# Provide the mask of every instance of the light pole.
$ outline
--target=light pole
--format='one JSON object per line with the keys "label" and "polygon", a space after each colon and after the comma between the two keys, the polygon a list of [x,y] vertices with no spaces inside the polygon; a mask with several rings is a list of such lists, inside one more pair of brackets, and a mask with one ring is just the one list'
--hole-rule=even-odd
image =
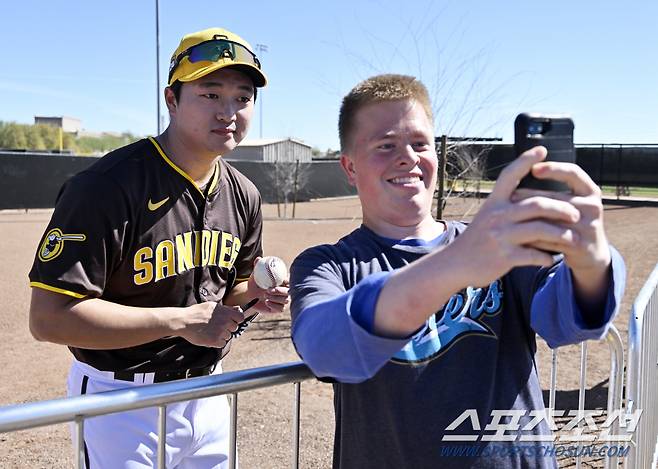
{"label": "light pole", "polygon": [[155,8],[156,30],[156,84],[157,106],[157,130],[158,136],[161,132],[161,119],[160,115],[161,109],[159,84],[160,86],[160,71],[159,48],[159,0],[155,0]]}
{"label": "light pole", "polygon": [[[260,118],[260,137],[262,140],[263,136],[263,100],[262,91],[261,89],[260,106],[260,112],[259,110]],[[257,55],[262,58],[262,53],[267,52],[268,52],[268,46],[264,44],[257,44],[256,43],[255,48],[258,53]]]}

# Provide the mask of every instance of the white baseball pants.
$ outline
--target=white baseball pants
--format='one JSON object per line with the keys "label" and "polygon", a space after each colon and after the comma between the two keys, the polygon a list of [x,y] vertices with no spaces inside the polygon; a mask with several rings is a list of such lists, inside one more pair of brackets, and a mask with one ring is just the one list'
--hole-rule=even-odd
{"label": "white baseball pants", "polygon": [[[199,400],[186,401],[167,405],[166,430],[166,469],[226,469],[228,465],[230,414],[226,396],[216,396]],[[84,443],[87,469],[143,469],[157,467],[158,419],[158,408],[147,408],[85,419],[84,427]],[[151,384],[153,379],[152,374],[135,374],[135,382],[115,380],[112,372],[100,371],[74,359],[69,375],[67,385],[69,397]],[[220,363],[212,374],[222,373]],[[75,449],[76,435],[72,425],[72,437]]]}

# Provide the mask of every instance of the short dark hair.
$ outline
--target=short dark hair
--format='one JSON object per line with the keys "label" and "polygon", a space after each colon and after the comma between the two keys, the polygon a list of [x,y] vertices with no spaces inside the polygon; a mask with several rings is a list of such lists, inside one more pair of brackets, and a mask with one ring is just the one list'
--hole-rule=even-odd
{"label": "short dark hair", "polygon": [[[168,87],[173,91],[176,101],[177,102],[179,101],[181,90],[183,83],[183,82],[177,80]],[[256,101],[257,95],[257,89],[254,85],[254,101]]]}
{"label": "short dark hair", "polygon": [[169,86],[169,87],[173,93],[177,102],[179,101],[182,85],[182,81],[181,83],[178,79],[176,81]]}
{"label": "short dark hair", "polygon": [[406,100],[415,100],[422,106],[430,121],[433,122],[433,117],[429,95],[425,86],[418,80],[411,76],[391,74],[384,74],[371,77],[356,85],[343,99],[339,115],[339,136],[342,153],[347,151],[350,146],[355,124],[355,116],[360,109],[370,104],[375,103]]}

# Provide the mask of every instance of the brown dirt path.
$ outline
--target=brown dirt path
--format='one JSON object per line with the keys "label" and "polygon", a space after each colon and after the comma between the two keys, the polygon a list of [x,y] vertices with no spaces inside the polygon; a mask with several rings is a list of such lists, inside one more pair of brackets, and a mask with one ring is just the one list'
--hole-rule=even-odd
{"label": "brown dirt path", "polygon": [[[71,357],[65,347],[35,342],[29,334],[27,320],[29,297],[27,278],[34,251],[50,215],[50,210],[28,212],[0,211],[0,303],[0,353],[5,359],[0,371],[0,404],[4,405],[56,398],[65,395],[64,384]],[[239,449],[242,469],[290,467],[291,455],[292,384],[240,394]],[[266,254],[277,255],[289,263],[307,246],[333,241],[361,224],[358,199],[348,198],[299,204],[296,211],[297,220],[276,220],[276,205],[265,206],[264,242]],[[614,322],[626,340],[628,316],[631,302],[658,260],[658,243],[654,240],[658,229],[658,207],[626,207],[608,205],[606,209],[606,225],[609,238],[625,257],[628,269],[628,284],[620,317]],[[58,426],[0,435],[0,468],[47,468],[72,467],[67,426]],[[284,315],[260,317],[235,344],[224,365],[227,371],[298,360],[290,341],[289,316]],[[301,468],[329,468],[333,432],[332,393],[329,385],[309,381],[302,384],[302,441]],[[579,350],[574,346],[561,350],[560,372],[557,385],[566,392],[577,388]],[[594,344],[589,348],[590,364],[588,387],[595,387],[605,380],[609,357],[606,344]],[[477,211],[478,201],[460,200],[448,208],[448,218]],[[537,361],[542,365],[550,362],[548,352],[542,347]],[[548,366],[542,367],[542,381],[547,386]]]}

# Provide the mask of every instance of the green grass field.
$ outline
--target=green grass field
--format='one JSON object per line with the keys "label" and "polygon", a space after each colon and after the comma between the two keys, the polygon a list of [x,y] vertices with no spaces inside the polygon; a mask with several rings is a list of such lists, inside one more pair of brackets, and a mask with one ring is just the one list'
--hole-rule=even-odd
{"label": "green grass field", "polygon": [[[658,198],[658,187],[639,187],[631,186],[624,188],[628,191],[619,194],[622,196],[644,197],[651,198]],[[477,181],[473,180],[458,180],[460,181],[455,181],[453,186],[454,190],[474,192],[478,189]],[[617,196],[617,187],[615,186],[605,185],[601,187],[604,195],[609,196]],[[495,184],[495,181],[480,181],[479,188],[482,191],[490,191]],[[449,187],[449,183],[447,183],[445,191]]]}

